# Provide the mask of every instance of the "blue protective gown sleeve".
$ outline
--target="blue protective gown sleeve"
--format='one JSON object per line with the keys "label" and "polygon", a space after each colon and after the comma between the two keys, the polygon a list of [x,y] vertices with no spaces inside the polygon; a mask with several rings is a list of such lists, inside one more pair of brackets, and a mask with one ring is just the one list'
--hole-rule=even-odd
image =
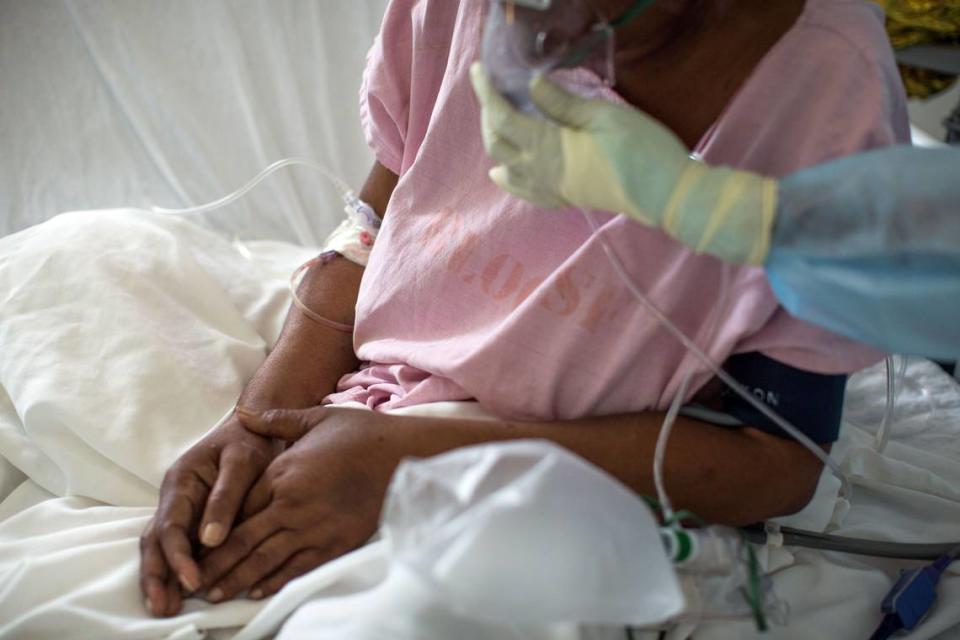
{"label": "blue protective gown sleeve", "polygon": [[842,159],[790,175],[781,182],[779,208],[771,251],[765,266],[771,284],[782,305],[795,316],[888,351],[945,359],[960,358],[960,150],[951,148],[933,150],[897,147]]}
{"label": "blue protective gown sleeve", "polygon": [[803,255],[833,257],[910,255],[940,253],[955,255],[960,251],[960,148],[925,149],[905,146],[896,146],[847,157],[791,174],[780,181],[777,211],[772,243],[781,253],[792,252]]}

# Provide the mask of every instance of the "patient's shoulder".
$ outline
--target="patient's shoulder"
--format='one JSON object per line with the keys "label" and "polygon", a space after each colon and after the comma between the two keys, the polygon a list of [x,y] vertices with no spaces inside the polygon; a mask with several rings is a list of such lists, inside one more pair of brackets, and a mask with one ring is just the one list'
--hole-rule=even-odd
{"label": "patient's shoulder", "polygon": [[410,43],[414,49],[426,49],[449,48],[455,44],[458,29],[467,18],[483,14],[483,0],[463,0],[454,2],[449,0],[391,0],[386,9],[381,30],[381,37]]}
{"label": "patient's shoulder", "polygon": [[885,28],[883,10],[875,3],[868,0],[808,0],[808,5],[797,25],[800,32],[811,40],[829,48],[838,47],[846,50],[847,55],[851,55],[861,63],[890,68],[895,66],[892,50]]}
{"label": "patient's shoulder", "polygon": [[449,66],[456,63],[466,67],[466,61],[476,59],[476,43],[483,6],[482,0],[392,0],[386,10],[380,32],[368,54],[360,94],[360,116],[365,136],[380,163],[398,175],[404,172],[406,162],[415,156],[440,103],[449,93],[449,87],[445,90]]}
{"label": "patient's shoulder", "polygon": [[773,48],[698,149],[709,162],[731,164],[777,177],[826,160],[882,146],[909,142],[910,136],[905,93],[883,25],[883,14],[868,2],[857,0],[811,0],[793,29]]}
{"label": "patient's shoulder", "polygon": [[812,62],[807,68],[806,78],[812,88],[823,87],[819,98],[832,107],[836,114],[861,121],[851,123],[853,132],[862,129],[863,137],[858,147],[863,148],[909,142],[910,138],[905,92],[884,22],[884,13],[877,4],[868,0],[808,0],[808,8],[798,25],[800,37],[792,43],[794,47],[808,52]]}

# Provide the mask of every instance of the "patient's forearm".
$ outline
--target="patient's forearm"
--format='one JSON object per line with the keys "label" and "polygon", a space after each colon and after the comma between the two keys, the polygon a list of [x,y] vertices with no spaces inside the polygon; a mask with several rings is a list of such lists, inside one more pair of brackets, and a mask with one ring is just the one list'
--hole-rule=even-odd
{"label": "patient's forearm", "polygon": [[[819,476],[822,464],[800,445],[752,429],[730,430],[680,417],[672,430],[664,466],[667,490],[676,509],[688,509],[709,521],[740,525],[798,511],[810,500]],[[655,445],[664,414],[649,412],[638,414],[585,419],[566,422],[493,422],[447,419],[404,418],[407,428],[402,430],[400,446],[406,455],[427,456],[460,447],[489,441],[528,438],[540,438],[556,442],[599,466],[638,493],[654,496],[653,465]]]}
{"label": "patient's forearm", "polygon": [[[355,370],[358,364],[353,350],[352,335],[326,327],[308,318],[292,304],[281,335],[275,348],[247,386],[239,401],[241,405],[254,410],[277,408],[300,408],[314,405],[334,390],[341,376]],[[298,294],[307,307],[325,318],[343,324],[352,324],[363,268],[343,258],[337,258],[330,262],[307,271],[298,290]],[[375,162],[360,192],[360,198],[369,204],[380,216],[384,216],[398,177],[379,163]]]}
{"label": "patient's forearm", "polygon": [[[340,377],[356,369],[358,363],[354,353],[351,334],[338,331],[309,319],[296,307],[291,305],[283,330],[276,346],[248,384],[240,399],[240,404],[250,409],[259,410],[274,408],[300,408],[318,404],[322,398],[334,390]],[[306,306],[326,318],[342,324],[352,324],[358,289],[364,268],[339,257],[327,264],[314,268],[307,272],[297,292]]]}

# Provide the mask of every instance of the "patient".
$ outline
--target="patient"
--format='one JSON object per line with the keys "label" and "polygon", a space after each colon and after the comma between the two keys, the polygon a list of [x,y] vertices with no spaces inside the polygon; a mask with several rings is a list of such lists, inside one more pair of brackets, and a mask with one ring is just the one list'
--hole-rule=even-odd
{"label": "patient", "polygon": [[[477,56],[486,0],[447,2],[392,0],[368,62],[360,100],[365,133],[378,159],[360,193],[385,219],[367,270],[341,258],[309,271],[299,291],[308,307],[336,323],[356,323],[353,338],[291,310],[278,344],[246,388],[238,412],[181,457],[164,478],[157,515],[142,536],[141,585],[153,615],[178,613],[183,593],[202,593],[214,603],[246,593],[254,600],[271,595],[292,579],[363,544],[374,532],[387,483],[400,460],[478,443],[518,438],[548,438],[585,457],[640,494],[654,493],[651,458],[664,410],[689,374],[691,395],[744,424],[732,429],[681,416],[671,438],[665,471],[673,502],[711,521],[740,525],[798,511],[811,500],[822,466],[814,457],[736,399],[711,392],[710,374],[629,297],[578,213],[543,212],[498,190],[490,181],[468,69]],[[706,160],[778,175],[836,156],[909,140],[904,101],[878,12],[858,0],[744,0],[661,0],[618,33],[616,94],[583,69],[567,78],[583,92],[631,103],[660,119]],[[879,354],[790,318],[778,306],[759,269],[726,267],[711,258],[694,255],[660,233],[598,213],[631,274],[665,313],[744,383],[825,448],[837,438],[846,374],[878,360]],[[450,400],[473,400],[499,420],[397,417],[386,410]],[[595,0],[598,11],[616,17],[634,4],[629,0]],[[351,400],[375,411],[336,407]]]}

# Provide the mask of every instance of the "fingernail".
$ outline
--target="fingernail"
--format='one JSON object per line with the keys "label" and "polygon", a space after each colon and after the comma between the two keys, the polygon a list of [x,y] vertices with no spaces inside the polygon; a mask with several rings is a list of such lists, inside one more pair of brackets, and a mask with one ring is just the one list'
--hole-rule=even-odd
{"label": "fingernail", "polygon": [[259,414],[252,410],[242,406],[235,406],[235,413],[245,417],[253,417]]}
{"label": "fingernail", "polygon": [[155,615],[154,607],[150,599],[146,598],[145,600],[144,598],[144,607],[147,612],[153,615]]}
{"label": "fingernail", "polygon": [[186,591],[191,594],[199,588],[199,584],[195,582],[190,581],[184,574],[178,574],[178,578],[181,584]]}
{"label": "fingernail", "polygon": [[205,546],[210,547],[218,545],[222,542],[226,532],[224,527],[217,523],[206,524],[201,535],[201,541]]}
{"label": "fingernail", "polygon": [[216,588],[209,592],[207,599],[213,603],[217,603],[224,599],[224,595],[223,591],[219,588]]}
{"label": "fingernail", "polygon": [[155,616],[159,616],[163,614],[163,606],[161,603],[165,601],[163,594],[163,590],[158,584],[152,584],[148,586],[147,595],[145,602],[148,611]]}
{"label": "fingernail", "polygon": [[249,593],[249,598],[253,600],[259,600],[263,598],[263,592],[259,589],[255,589]]}

